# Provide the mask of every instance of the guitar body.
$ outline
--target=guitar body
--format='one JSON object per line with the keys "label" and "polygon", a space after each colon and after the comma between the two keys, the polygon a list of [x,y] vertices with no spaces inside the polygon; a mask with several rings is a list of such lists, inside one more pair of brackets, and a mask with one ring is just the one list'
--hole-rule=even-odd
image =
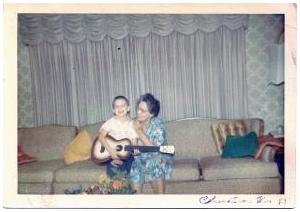
{"label": "guitar body", "polygon": [[[131,153],[132,152],[126,151],[125,152],[125,147],[131,145],[131,141],[129,139],[125,139],[117,140],[112,137],[108,135],[107,134],[106,139],[107,143],[114,149],[117,151],[117,154],[119,158],[123,160],[129,157]],[[96,138],[93,143],[91,157],[94,162],[98,164],[104,163],[110,160],[112,158],[111,157],[109,153],[102,143]]]}
{"label": "guitar body", "polygon": [[[122,160],[124,160],[128,158],[132,152],[136,149],[140,151],[141,152],[158,152],[168,154],[174,154],[175,150],[174,146],[135,146],[131,145],[131,141],[129,139],[125,138],[126,139],[117,140],[111,136],[107,134],[106,139],[107,143],[117,152],[118,157]],[[107,150],[104,145],[103,146],[97,137],[94,141],[93,144],[91,152],[91,160],[97,164],[101,164],[106,162],[110,160],[111,158],[110,154]]]}

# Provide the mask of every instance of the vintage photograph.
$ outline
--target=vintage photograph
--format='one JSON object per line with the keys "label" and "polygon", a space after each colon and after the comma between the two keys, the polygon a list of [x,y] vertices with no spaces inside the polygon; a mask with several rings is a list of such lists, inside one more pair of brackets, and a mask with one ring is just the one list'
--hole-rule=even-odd
{"label": "vintage photograph", "polygon": [[[295,9],[292,4],[286,4],[265,15],[261,10],[239,11],[239,7],[233,12],[216,4],[216,12],[203,12],[208,5],[187,6],[187,10],[180,10],[176,6],[168,12],[149,10],[140,5],[125,12],[102,5],[88,13],[77,5],[78,12],[68,7],[64,12],[52,10],[48,12],[37,8],[33,10],[7,4],[6,11],[17,10],[15,21],[16,64],[15,81],[16,113],[15,140],[8,148],[15,152],[13,160],[18,163],[13,169],[15,194],[7,195],[21,197],[21,202],[7,203],[16,207],[63,207],[59,198],[67,199],[65,207],[83,207],[75,200],[83,197],[86,201],[85,207],[120,208],[126,205],[122,200],[133,199],[128,208],[179,208],[181,203],[184,208],[195,207],[208,207],[277,208],[294,207],[295,152],[286,152],[294,147],[294,142],[288,134],[295,128],[295,120],[288,121],[294,108],[293,102],[289,105],[291,109],[287,112],[287,103],[293,96],[295,80],[288,81],[288,75],[296,72],[296,56],[288,41],[295,41],[294,34],[288,33],[287,22],[292,20],[286,12]],[[91,202],[98,199],[102,201],[112,199],[116,200],[101,206]],[[153,203],[135,204],[134,199],[148,198]],[[166,203],[153,201],[158,194]],[[180,203],[169,205],[177,198],[184,199]]]}

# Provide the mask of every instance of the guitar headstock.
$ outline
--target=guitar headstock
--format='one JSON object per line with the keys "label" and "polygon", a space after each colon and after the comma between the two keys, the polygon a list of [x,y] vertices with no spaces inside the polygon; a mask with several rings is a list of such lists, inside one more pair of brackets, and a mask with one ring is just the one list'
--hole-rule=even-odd
{"label": "guitar headstock", "polygon": [[158,150],[162,153],[173,154],[175,153],[175,147],[172,145],[168,146],[160,146],[160,150]]}

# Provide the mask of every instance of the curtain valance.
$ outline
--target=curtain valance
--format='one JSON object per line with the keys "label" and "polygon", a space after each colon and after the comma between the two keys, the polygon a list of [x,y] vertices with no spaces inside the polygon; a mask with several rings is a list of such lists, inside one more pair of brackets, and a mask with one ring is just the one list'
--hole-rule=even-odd
{"label": "curtain valance", "polygon": [[191,34],[198,30],[206,32],[212,32],[223,26],[233,30],[242,27],[247,27],[248,21],[248,15],[223,14],[211,15],[194,15],[144,14],[21,14],[19,17],[19,28],[22,41],[27,44],[36,45],[44,41],[52,43],[57,43],[65,39],[74,43],[78,43],[85,39],[93,41],[99,41],[103,40],[105,36],[109,36],[115,39],[121,39],[129,35],[140,37],[145,37],[151,32],[163,36],[168,35],[175,31],[185,34]]}

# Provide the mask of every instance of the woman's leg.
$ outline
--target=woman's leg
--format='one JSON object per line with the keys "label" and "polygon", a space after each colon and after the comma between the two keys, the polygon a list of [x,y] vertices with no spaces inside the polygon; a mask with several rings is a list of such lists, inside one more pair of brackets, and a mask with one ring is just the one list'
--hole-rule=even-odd
{"label": "woman's leg", "polygon": [[141,194],[143,190],[143,184],[133,184],[131,185],[132,189],[136,190],[137,195],[138,194]]}
{"label": "woman's leg", "polygon": [[151,186],[153,190],[154,193],[157,194],[164,194],[165,192],[165,180],[163,179],[159,179],[151,182]]}

